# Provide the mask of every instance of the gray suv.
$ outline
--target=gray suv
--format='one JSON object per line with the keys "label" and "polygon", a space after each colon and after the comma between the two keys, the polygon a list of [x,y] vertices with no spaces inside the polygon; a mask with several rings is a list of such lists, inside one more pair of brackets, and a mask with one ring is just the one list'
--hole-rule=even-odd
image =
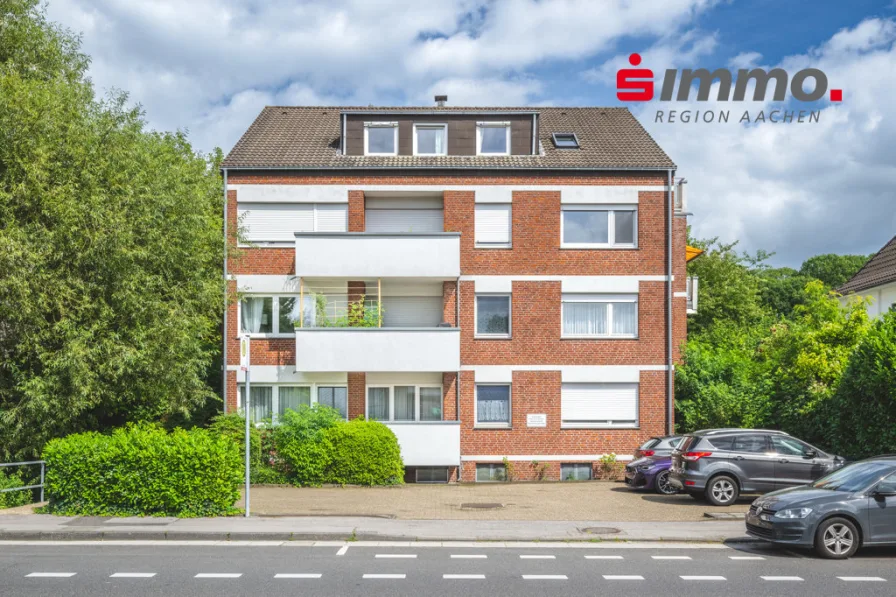
{"label": "gray suv", "polygon": [[733,505],[741,493],[764,493],[785,488],[808,484],[842,466],[843,460],[839,457],[828,454],[781,431],[745,429],[717,429],[698,431],[687,435],[672,454],[670,485],[698,498],[705,497],[713,506]]}

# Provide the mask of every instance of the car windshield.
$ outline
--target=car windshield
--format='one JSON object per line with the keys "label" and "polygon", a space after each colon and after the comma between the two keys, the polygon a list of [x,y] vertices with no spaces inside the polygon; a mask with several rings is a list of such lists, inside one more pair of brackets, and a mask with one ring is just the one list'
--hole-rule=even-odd
{"label": "car windshield", "polygon": [[848,465],[814,482],[810,485],[815,488],[837,491],[853,492],[863,490],[893,470],[892,463],[870,461],[872,462],[861,462]]}

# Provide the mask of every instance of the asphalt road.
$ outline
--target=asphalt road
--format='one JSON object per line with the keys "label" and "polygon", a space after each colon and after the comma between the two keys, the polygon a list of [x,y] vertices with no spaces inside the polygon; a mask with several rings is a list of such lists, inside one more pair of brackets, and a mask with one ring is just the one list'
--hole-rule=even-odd
{"label": "asphalt road", "polygon": [[0,596],[110,595],[210,595],[406,595],[410,596],[485,595],[492,597],[530,595],[719,595],[729,597],[763,595],[896,595],[896,550],[870,550],[849,561],[831,562],[769,546],[707,547],[680,544],[659,549],[655,544],[529,544],[524,547],[497,547],[468,544],[432,547],[415,544],[353,544],[325,546],[291,545],[192,545],[147,542],[140,545],[0,544]]}

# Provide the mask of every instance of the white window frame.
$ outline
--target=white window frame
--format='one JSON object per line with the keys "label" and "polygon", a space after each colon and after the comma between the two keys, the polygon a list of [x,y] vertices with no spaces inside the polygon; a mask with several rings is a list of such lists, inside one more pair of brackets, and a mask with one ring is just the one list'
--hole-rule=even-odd
{"label": "white window frame", "polygon": [[[350,398],[348,394],[348,388],[346,383],[332,383],[323,382],[312,384],[312,405],[318,403],[318,392],[321,387],[334,388],[346,388],[346,414],[345,419],[346,421],[350,420],[349,409],[350,411]],[[282,384],[285,385],[296,385],[294,384]],[[365,398],[365,405],[366,403],[366,396]]]}
{"label": "white window frame", "polygon": [[[560,482],[580,482],[593,480],[594,476],[594,465],[590,462],[562,462],[560,466]],[[568,479],[563,476],[563,466],[570,467],[568,466],[577,467],[587,467],[589,471],[588,479],[583,480],[581,479]]]}
{"label": "white window frame", "polygon": [[[370,156],[394,156],[398,155],[398,122],[364,122],[364,154]],[[394,152],[374,153],[369,151],[369,137],[368,133],[370,128],[393,128],[393,136]]]}
{"label": "white window frame", "polygon": [[[502,483],[507,482],[507,468],[505,464],[501,463],[484,462],[480,462],[475,464],[475,476],[474,478],[476,483]],[[500,467],[504,469],[505,476],[504,480],[495,480],[491,479],[487,480],[479,480],[478,475],[479,466],[492,468],[495,467]]]}
{"label": "white window frame", "polygon": [[[474,338],[479,339],[499,339],[503,340],[512,338],[512,293],[476,293],[474,296]],[[481,297],[506,297],[508,300],[508,329],[507,333],[480,333],[478,329],[478,299]]]}
{"label": "white window frame", "polygon": [[[317,397],[315,384],[305,383],[281,383],[277,384],[267,383],[252,383],[251,387],[272,387],[272,423],[277,425],[279,417],[279,391],[281,387],[302,387],[309,388],[310,396],[310,406],[317,402],[316,395]],[[237,410],[243,408],[242,399],[242,395],[245,389],[245,382],[241,382],[237,384]],[[327,387],[332,387],[328,383]]]}
{"label": "white window frame", "polygon": [[[561,339],[638,339],[639,319],[639,294],[588,294],[562,293],[561,298]],[[564,331],[564,311],[566,303],[608,303],[607,314],[607,329],[611,331],[607,334],[569,334]],[[635,334],[616,334],[613,330],[613,303],[635,303]]]}
{"label": "white window frame", "polygon": [[[440,156],[447,155],[448,133],[448,127],[447,123],[413,123],[413,155],[430,156]],[[418,150],[417,134],[418,128],[442,128],[444,133],[444,147],[442,153],[420,153]]]}
{"label": "white window frame", "polygon": [[[477,122],[476,133],[476,143],[477,155],[486,156],[507,156],[511,155],[511,123],[508,121],[483,121]],[[505,128],[505,152],[482,152],[482,128],[501,128]]]}
{"label": "white window frame", "polygon": [[[560,248],[587,249],[638,249],[638,209],[636,205],[588,205],[570,204],[561,207]],[[568,243],[564,241],[565,235],[565,218],[563,213],[569,211],[608,211],[608,243]],[[633,222],[633,243],[615,243],[615,215],[616,211],[629,211],[634,213]]]}
{"label": "white window frame", "polygon": [[279,293],[275,294],[267,293],[262,294],[246,293],[240,296],[237,305],[237,323],[240,336],[247,334],[242,330],[241,305],[243,299],[256,298],[272,298],[272,333],[247,333],[252,338],[293,338],[296,332],[285,332],[281,333],[279,330],[279,298],[294,298],[297,302],[299,299],[299,295],[290,293]]}
{"label": "white window frame", "polygon": [[[512,248],[513,236],[513,210],[512,203],[480,203],[474,205],[474,247],[478,249],[505,249]],[[509,220],[508,225],[508,235],[509,241],[505,243],[496,243],[480,242],[478,235],[478,229],[476,226],[476,207],[482,207],[486,208],[495,206],[506,207],[508,211]]]}
{"label": "white window frame", "polygon": [[640,382],[629,382],[625,383],[607,382],[580,382],[586,384],[591,383],[609,385],[636,385],[635,412],[635,420],[632,422],[627,421],[623,422],[616,422],[612,420],[600,421],[577,421],[567,422],[562,419],[562,399],[563,401],[562,388],[563,384],[561,384],[560,409],[561,407],[561,429],[640,429]]}
{"label": "white window frame", "polygon": [[[444,422],[444,388],[431,383],[396,383],[392,384],[371,384],[365,386],[365,401],[364,406],[365,418],[369,418],[369,394],[368,390],[372,388],[386,388],[388,391],[388,419],[379,421],[385,423],[398,423],[398,424],[415,422],[424,424],[433,423],[437,424]],[[421,419],[420,402],[420,390],[425,388],[431,388],[438,389],[442,398],[442,419],[435,421],[425,421]],[[395,420],[394,411],[394,387],[414,387],[414,412],[415,416],[413,420]]]}
{"label": "white window frame", "polygon": [[[512,428],[513,417],[512,394],[512,383],[475,383],[474,390],[474,428],[482,428],[487,429],[491,428],[498,429],[507,429]],[[483,386],[499,386],[508,388],[508,422],[479,422],[478,417],[478,389]]]}

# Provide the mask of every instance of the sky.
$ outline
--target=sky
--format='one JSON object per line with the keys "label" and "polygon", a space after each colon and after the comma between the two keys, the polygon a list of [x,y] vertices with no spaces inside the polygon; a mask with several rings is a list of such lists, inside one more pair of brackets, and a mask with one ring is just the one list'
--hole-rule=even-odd
{"label": "sky", "polygon": [[[775,253],[771,264],[798,267],[805,258],[820,253],[873,253],[896,233],[896,0],[750,0],[436,0],[144,0],[49,0],[49,17],[83,36],[83,50],[92,57],[90,75],[99,93],[119,89],[143,107],[149,125],[157,130],[186,130],[196,150],[230,149],[265,105],[432,105],[434,94],[448,94],[448,105],[627,105],[678,165],[677,175],[687,178],[691,231],[698,238],[718,237],[752,253],[760,249]],[[668,68],[783,68],[791,74],[808,67],[824,70],[832,88],[843,88],[843,102],[820,101],[809,106],[821,112],[817,123],[740,123],[737,116],[746,110],[793,109],[793,104],[710,102],[624,104],[616,99],[615,76],[633,51],[642,54],[644,66],[659,74]],[[732,110],[729,123],[654,122],[657,109]]]}

